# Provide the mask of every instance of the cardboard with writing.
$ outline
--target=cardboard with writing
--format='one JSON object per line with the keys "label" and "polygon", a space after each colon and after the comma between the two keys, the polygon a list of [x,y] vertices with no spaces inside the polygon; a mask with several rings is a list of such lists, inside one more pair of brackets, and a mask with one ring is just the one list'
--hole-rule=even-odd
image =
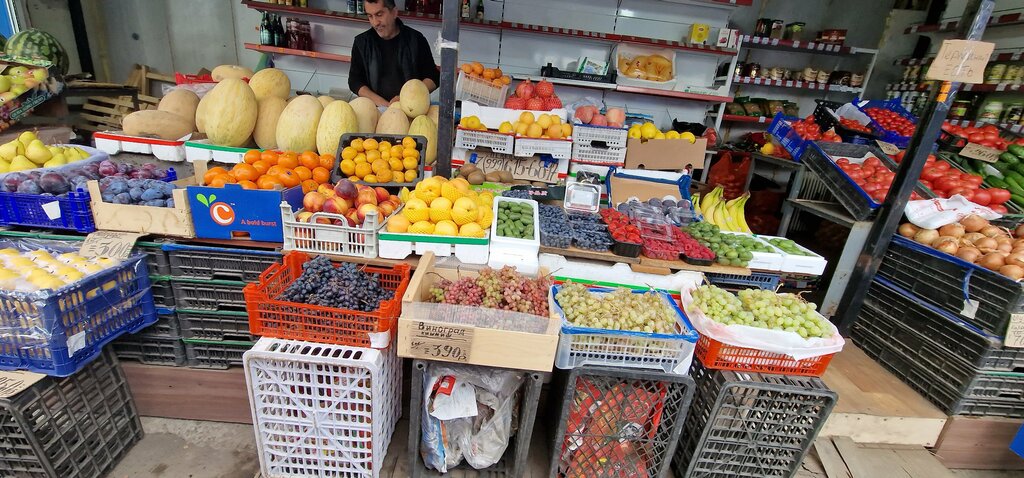
{"label": "cardboard with writing", "polygon": [[546,160],[539,156],[535,156],[523,158],[510,155],[488,152],[477,152],[475,165],[485,174],[496,171],[507,171],[511,173],[514,179],[550,183],[556,183],[567,174],[569,160]]}
{"label": "cardboard with writing", "polygon": [[928,69],[926,78],[930,80],[937,80],[977,84],[984,83],[984,70],[995,47],[994,43],[968,40],[944,40],[935,58]]}
{"label": "cardboard with writing", "polygon": [[959,155],[965,157],[978,160],[989,163],[997,163],[999,156],[1004,152],[997,149],[984,146],[974,143],[969,143],[960,151]]}
{"label": "cardboard with writing", "polygon": [[627,144],[625,167],[629,169],[639,169],[679,171],[688,167],[693,168],[703,167],[707,145],[707,138],[698,138],[692,145],[687,139],[668,139],[644,140],[629,138]]}
{"label": "cardboard with writing", "polygon": [[78,253],[84,257],[91,258],[104,257],[117,260],[124,260],[131,256],[132,250],[137,239],[143,235],[143,233],[110,231],[96,231],[88,235],[83,242]]}
{"label": "cardboard with writing", "polygon": [[0,399],[5,399],[10,398],[27,389],[34,384],[47,377],[46,375],[27,371],[0,371]]}
{"label": "cardboard with writing", "polygon": [[684,199],[689,199],[691,179],[689,175],[657,171],[633,170],[612,168],[606,179],[606,186],[609,197],[609,203],[616,205],[633,197],[641,201],[646,201],[652,198],[662,199],[668,196],[677,200]]}

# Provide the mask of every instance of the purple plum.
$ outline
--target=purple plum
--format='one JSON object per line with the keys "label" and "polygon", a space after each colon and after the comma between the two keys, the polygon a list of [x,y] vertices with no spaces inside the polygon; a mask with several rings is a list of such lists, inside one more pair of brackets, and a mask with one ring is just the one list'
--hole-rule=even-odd
{"label": "purple plum", "polygon": [[25,180],[19,184],[17,188],[17,192],[21,193],[34,194],[39,194],[43,192],[39,185],[36,181],[32,180]]}
{"label": "purple plum", "polygon": [[40,188],[45,192],[56,195],[64,194],[70,191],[70,185],[65,177],[59,173],[55,172],[49,172],[42,175],[39,182]]}
{"label": "purple plum", "polygon": [[114,200],[111,202],[118,204],[131,204],[131,196],[126,192],[115,195]]}
{"label": "purple plum", "polygon": [[6,192],[13,192],[17,191],[19,184],[27,179],[27,175],[20,172],[13,172],[5,176],[0,184],[0,188]]}

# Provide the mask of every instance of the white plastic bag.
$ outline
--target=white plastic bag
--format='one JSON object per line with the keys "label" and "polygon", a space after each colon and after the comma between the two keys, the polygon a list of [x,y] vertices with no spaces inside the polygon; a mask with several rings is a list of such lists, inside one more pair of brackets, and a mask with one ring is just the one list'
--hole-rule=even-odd
{"label": "white plastic bag", "polygon": [[939,198],[923,200],[909,201],[905,209],[905,213],[911,223],[919,227],[927,229],[937,229],[945,225],[958,222],[965,217],[972,214],[980,216],[988,220],[999,219],[1001,215],[986,207],[975,204],[960,195],[955,195],[947,199]]}
{"label": "white plastic bag", "polygon": [[833,332],[830,338],[813,337],[805,339],[792,332],[741,325],[726,325],[715,321],[706,316],[698,307],[693,306],[692,288],[681,291],[680,297],[685,311],[693,326],[700,334],[728,345],[756,349],[786,355],[796,360],[800,360],[840,352],[846,342],[832,322],[826,321]]}

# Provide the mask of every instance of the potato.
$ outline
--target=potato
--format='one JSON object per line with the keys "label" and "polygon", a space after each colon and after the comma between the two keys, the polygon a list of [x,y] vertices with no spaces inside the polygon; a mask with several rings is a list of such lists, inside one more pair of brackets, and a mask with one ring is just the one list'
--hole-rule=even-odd
{"label": "potato", "polygon": [[470,164],[465,164],[459,168],[458,176],[460,177],[467,178],[472,172],[480,170],[475,164],[468,163]]}
{"label": "potato", "polygon": [[547,187],[547,183],[540,181],[535,181],[531,184],[534,186],[539,187]]}
{"label": "potato", "polygon": [[501,182],[507,183],[512,181],[514,179],[512,173],[508,171],[504,170],[498,171],[498,172],[501,178]]}

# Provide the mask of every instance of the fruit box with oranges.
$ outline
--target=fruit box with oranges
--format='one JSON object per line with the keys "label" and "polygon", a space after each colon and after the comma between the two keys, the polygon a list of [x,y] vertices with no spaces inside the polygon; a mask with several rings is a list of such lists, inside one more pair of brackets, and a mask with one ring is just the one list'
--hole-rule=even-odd
{"label": "fruit box with oranges", "polygon": [[178,187],[172,191],[175,207],[161,207],[110,203],[102,200],[99,182],[93,179],[87,182],[94,224],[97,230],[131,232],[162,235],[186,238],[194,238],[196,235],[190,211],[190,203],[186,199],[187,189],[197,184],[196,176],[175,180],[173,184]]}
{"label": "fruit box with oranges", "polygon": [[[281,203],[286,202],[295,210],[302,207],[303,193],[301,185],[284,189],[266,190],[246,189],[237,184],[224,184],[223,187],[203,186],[188,186],[186,191],[188,203],[196,237],[218,239],[247,239],[255,241],[283,242],[283,233]],[[207,174],[207,161],[195,161],[195,178],[202,178]]]}
{"label": "fruit box with oranges", "polygon": [[[425,158],[427,147],[427,140],[424,136],[353,133],[345,133],[340,139],[335,157],[339,159],[331,170],[331,181],[336,184],[340,179],[347,178],[355,182],[375,187],[379,186],[393,188],[407,187],[412,188],[424,177]],[[395,154],[415,153],[401,158],[393,158],[386,155]],[[363,145],[372,141],[374,148],[368,152]],[[388,173],[388,180],[378,181],[382,172]],[[399,180],[400,173],[405,175]],[[379,166],[388,171],[381,171]]]}

